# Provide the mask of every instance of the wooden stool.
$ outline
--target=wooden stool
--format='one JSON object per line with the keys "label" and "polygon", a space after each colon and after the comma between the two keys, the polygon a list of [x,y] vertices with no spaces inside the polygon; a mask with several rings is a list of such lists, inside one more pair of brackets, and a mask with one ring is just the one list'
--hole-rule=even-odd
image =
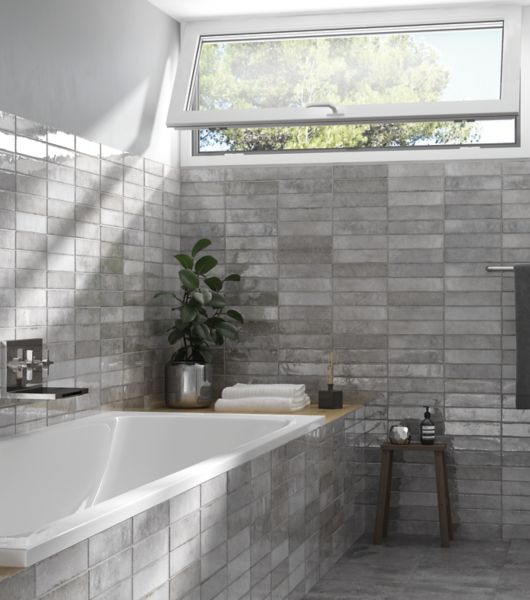
{"label": "wooden stool", "polygon": [[416,443],[400,445],[388,443],[381,444],[382,455],[376,516],[373,544],[382,544],[383,538],[387,537],[388,532],[389,510],[392,477],[393,455],[395,450],[399,451],[434,452],[434,457],[436,479],[441,546],[445,547],[449,546],[449,540],[453,539],[452,530],[452,523],[445,456],[446,444],[438,443],[427,445]]}

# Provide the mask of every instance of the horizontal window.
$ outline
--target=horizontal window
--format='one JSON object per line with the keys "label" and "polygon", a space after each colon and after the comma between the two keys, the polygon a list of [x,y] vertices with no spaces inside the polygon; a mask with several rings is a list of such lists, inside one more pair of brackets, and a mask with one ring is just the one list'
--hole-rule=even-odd
{"label": "horizontal window", "polygon": [[464,9],[415,11],[334,16],[308,17],[186,24],[183,30],[181,58],[167,123],[175,128],[201,130],[195,137],[195,153],[380,148],[502,144],[517,144],[516,123],[519,116],[521,7],[491,7],[478,10]]}
{"label": "horizontal window", "polygon": [[419,148],[454,146],[464,146],[513,145],[517,143],[516,119],[490,119],[475,121],[390,122],[361,124],[263,128],[229,128],[203,129],[196,133],[195,146],[195,154],[270,152],[314,150],[346,150]]}
{"label": "horizontal window", "polygon": [[495,100],[500,99],[503,25],[499,22],[445,26],[436,30],[423,26],[414,29],[398,28],[388,31],[348,32],[313,32],[311,36],[203,41],[200,48],[197,78],[197,98],[195,107],[198,111],[302,107],[325,101],[335,106],[481,100]]}

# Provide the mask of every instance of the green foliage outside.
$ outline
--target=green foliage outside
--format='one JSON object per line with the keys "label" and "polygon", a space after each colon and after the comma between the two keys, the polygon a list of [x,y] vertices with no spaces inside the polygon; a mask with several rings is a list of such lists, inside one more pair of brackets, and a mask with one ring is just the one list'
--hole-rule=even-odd
{"label": "green foliage outside", "polygon": [[[201,54],[199,108],[205,110],[233,108],[238,109],[280,107],[301,107],[313,103],[329,102],[336,105],[357,105],[408,102],[433,102],[441,99],[449,79],[449,73],[432,47],[409,34],[387,34],[255,42],[205,43]],[[255,151],[324,148],[359,148],[405,146],[421,144],[461,144],[476,141],[477,133],[472,124],[448,122],[420,122],[416,123],[387,123],[293,127],[212,129],[200,131],[201,148],[207,150],[209,146],[221,146],[228,151]]]}

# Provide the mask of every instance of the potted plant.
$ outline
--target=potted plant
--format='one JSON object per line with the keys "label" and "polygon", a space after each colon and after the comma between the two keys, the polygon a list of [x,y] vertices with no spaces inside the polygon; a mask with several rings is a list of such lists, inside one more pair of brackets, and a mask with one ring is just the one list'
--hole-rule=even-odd
{"label": "potted plant", "polygon": [[197,256],[212,243],[207,239],[200,239],[193,247],[190,254],[178,254],[174,256],[182,267],[178,273],[181,286],[180,294],[171,292],[159,292],[154,297],[169,296],[179,304],[171,309],[178,314],[168,332],[168,340],[171,345],[179,344],[179,348],[173,354],[165,369],[166,404],[171,407],[191,408],[208,406],[211,402],[211,349],[223,345],[226,340],[238,340],[240,325],[244,323],[243,317],[238,311],[228,308],[226,300],[222,292],[225,283],[229,281],[240,282],[239,274],[232,274],[222,279],[210,273],[219,263],[212,255]]}

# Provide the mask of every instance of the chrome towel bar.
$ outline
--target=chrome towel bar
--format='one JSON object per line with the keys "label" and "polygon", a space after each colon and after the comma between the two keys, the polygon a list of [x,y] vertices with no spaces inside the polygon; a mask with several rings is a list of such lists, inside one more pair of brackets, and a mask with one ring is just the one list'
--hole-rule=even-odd
{"label": "chrome towel bar", "polygon": [[487,266],[486,269],[487,272],[513,272],[514,270],[514,266]]}

